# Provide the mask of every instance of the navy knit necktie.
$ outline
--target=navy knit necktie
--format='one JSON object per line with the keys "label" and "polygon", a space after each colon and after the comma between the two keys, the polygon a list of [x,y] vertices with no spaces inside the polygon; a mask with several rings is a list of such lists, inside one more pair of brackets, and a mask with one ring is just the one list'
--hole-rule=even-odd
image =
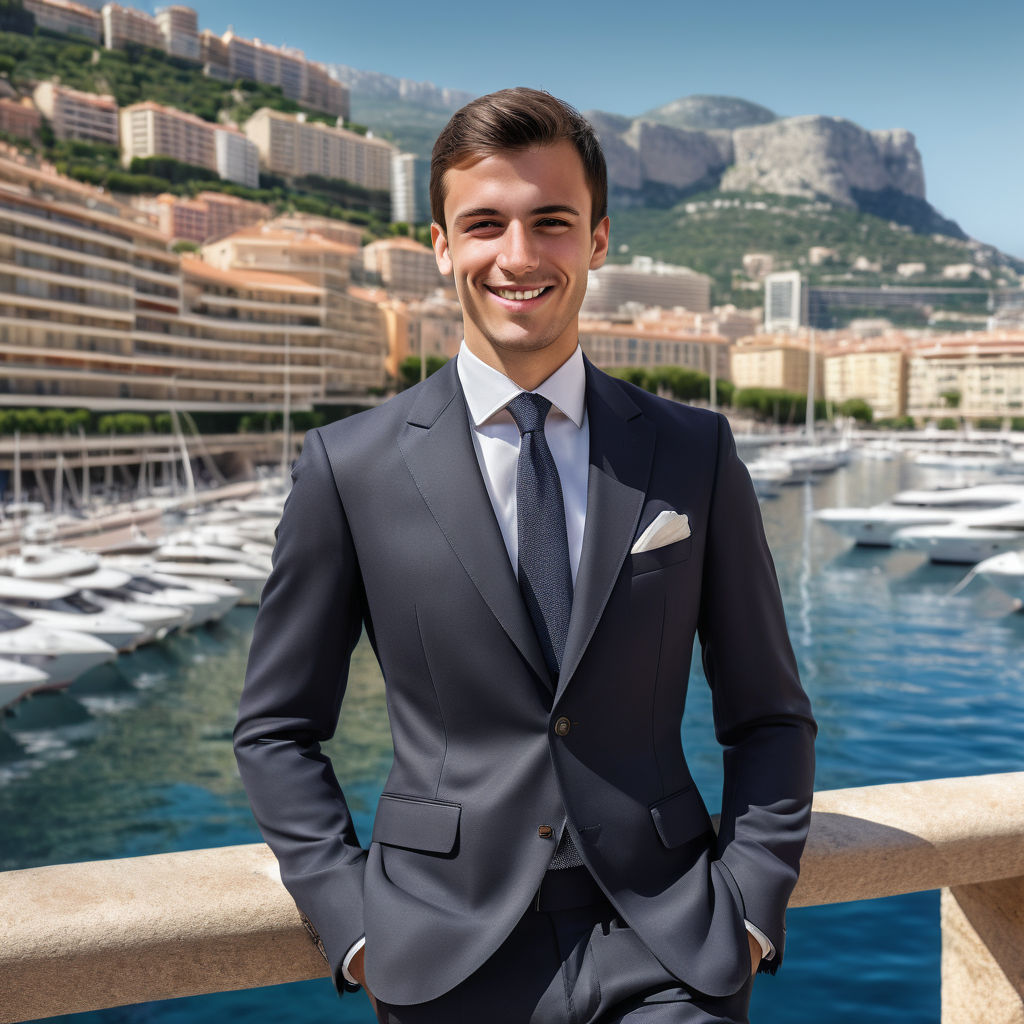
{"label": "navy knit necktie", "polygon": [[544,433],[544,422],[552,403],[537,393],[522,392],[507,407],[521,433],[521,442],[517,473],[518,574],[520,589],[534,625],[552,679],[557,680],[566,642],[573,592],[562,490],[556,466]]}

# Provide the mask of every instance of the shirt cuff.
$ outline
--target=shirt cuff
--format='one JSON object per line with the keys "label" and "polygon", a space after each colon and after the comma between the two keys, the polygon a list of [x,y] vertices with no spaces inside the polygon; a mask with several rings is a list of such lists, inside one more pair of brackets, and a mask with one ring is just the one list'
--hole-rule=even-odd
{"label": "shirt cuff", "polygon": [[763,959],[769,961],[773,959],[775,955],[774,946],[765,934],[749,921],[744,920],[745,926],[749,933],[753,935],[760,945]]}
{"label": "shirt cuff", "polygon": [[349,949],[342,963],[342,974],[344,979],[352,985],[359,985],[359,982],[350,974],[349,967],[354,957],[365,945],[365,935],[356,941]]}

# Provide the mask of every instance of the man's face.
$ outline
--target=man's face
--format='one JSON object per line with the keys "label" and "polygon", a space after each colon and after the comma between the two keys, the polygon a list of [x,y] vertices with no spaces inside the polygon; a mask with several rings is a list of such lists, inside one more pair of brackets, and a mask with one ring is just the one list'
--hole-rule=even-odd
{"label": "man's face", "polygon": [[446,171],[445,230],[435,223],[431,232],[440,273],[453,276],[463,311],[466,343],[472,352],[492,365],[509,365],[543,352],[554,370],[571,354],[577,343],[578,313],[586,291],[588,270],[602,266],[608,250],[609,223],[607,216],[591,231],[591,198],[579,155],[569,141],[561,141],[553,145],[499,153],[468,161]]}

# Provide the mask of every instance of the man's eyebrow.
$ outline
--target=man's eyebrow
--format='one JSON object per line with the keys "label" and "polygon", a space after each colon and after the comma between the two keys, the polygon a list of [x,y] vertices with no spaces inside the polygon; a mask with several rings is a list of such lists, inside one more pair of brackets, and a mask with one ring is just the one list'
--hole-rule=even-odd
{"label": "man's eyebrow", "polygon": [[[535,208],[531,211],[531,215],[549,215],[559,213],[569,214],[577,217],[581,214],[576,208],[568,204],[551,204]],[[479,217],[492,217],[501,215],[500,211],[494,208],[478,207],[458,213],[455,219],[456,223]]]}

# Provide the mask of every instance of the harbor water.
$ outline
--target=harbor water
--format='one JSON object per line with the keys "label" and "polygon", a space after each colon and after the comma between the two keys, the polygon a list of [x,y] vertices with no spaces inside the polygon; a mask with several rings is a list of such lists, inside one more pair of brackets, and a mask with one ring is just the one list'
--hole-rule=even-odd
{"label": "harbor water", "polygon": [[[783,592],[792,641],[819,724],[817,790],[1022,769],[1024,765],[1024,618],[1007,596],[978,580],[952,595],[967,568],[934,566],[911,552],[858,549],[810,517],[815,508],[880,502],[902,487],[949,483],[902,462],[857,461],[816,483],[790,487],[761,505]],[[255,612],[238,607],[220,623],[137,651],[83,677],[67,693],[39,695],[19,704],[0,732],[0,870],[253,842],[259,839],[235,768],[230,739]],[[757,978],[751,1019],[761,1024],[862,1024],[867,1020],[938,1024],[940,993],[939,894],[934,892],[789,912],[786,963],[777,976]],[[374,1019],[362,994],[338,999],[327,979],[286,986],[189,998],[62,1017],[76,1024],[217,1024],[227,1016],[254,1024],[281,1022],[367,1024]],[[370,835],[373,809],[390,765],[390,743],[381,677],[365,638],[357,650],[339,732],[329,746],[364,843]],[[722,755],[714,740],[708,690],[695,681],[683,728],[685,750],[709,808],[719,806]]]}

